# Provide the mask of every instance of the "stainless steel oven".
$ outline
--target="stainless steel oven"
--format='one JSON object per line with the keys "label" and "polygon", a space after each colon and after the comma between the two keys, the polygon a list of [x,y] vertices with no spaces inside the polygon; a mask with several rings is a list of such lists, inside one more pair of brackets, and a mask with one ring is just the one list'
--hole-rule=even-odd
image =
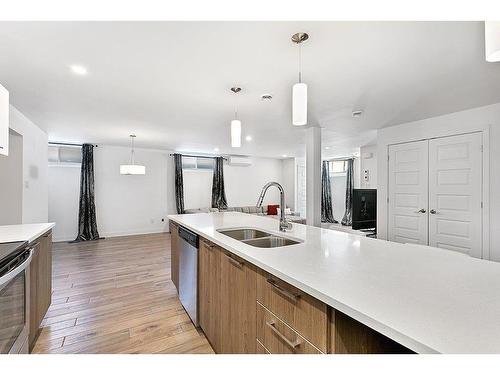
{"label": "stainless steel oven", "polygon": [[0,244],[0,354],[6,354],[29,353],[29,347],[28,341],[29,331],[29,304],[30,300],[29,287],[30,283],[29,276],[29,268],[33,253],[33,249],[28,247],[26,243],[12,243],[8,244]]}

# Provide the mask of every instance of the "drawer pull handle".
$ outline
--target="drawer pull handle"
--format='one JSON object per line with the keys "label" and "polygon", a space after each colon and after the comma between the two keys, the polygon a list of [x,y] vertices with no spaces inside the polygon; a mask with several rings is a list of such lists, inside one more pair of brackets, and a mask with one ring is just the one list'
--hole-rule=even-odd
{"label": "drawer pull handle", "polygon": [[273,321],[267,322],[266,320],[266,325],[279,337],[287,344],[290,348],[295,349],[302,343],[300,339],[297,338],[294,342],[291,341],[283,334],[276,328],[276,323]]}
{"label": "drawer pull handle", "polygon": [[267,282],[278,292],[288,298],[293,300],[295,303],[297,299],[300,298],[300,294],[291,292],[283,288],[277,284],[276,283],[273,279],[267,279]]}
{"label": "drawer pull handle", "polygon": [[241,269],[243,266],[245,264],[234,259],[230,256],[226,254],[226,256],[233,265]]}

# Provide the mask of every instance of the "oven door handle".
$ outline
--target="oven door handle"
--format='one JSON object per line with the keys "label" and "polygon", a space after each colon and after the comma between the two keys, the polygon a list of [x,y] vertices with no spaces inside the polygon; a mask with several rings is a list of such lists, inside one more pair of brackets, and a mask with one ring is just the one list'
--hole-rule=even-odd
{"label": "oven door handle", "polygon": [[28,258],[23,262],[13,269],[4,275],[0,277],[0,289],[1,289],[3,285],[7,284],[9,282],[26,269],[30,263],[32,259],[33,253],[33,248],[29,248],[30,252]]}

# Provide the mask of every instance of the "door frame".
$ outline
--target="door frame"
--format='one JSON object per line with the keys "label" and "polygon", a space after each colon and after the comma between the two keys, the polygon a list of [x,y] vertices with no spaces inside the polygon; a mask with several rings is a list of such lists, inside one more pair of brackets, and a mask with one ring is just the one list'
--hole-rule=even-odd
{"label": "door frame", "polygon": [[490,183],[490,130],[489,126],[481,130],[475,131],[467,131],[451,134],[442,135],[425,138],[414,139],[402,142],[396,142],[387,144],[385,148],[386,149],[385,166],[387,171],[386,182],[387,187],[384,201],[386,215],[385,220],[385,239],[388,239],[389,225],[389,201],[388,201],[390,185],[389,184],[389,147],[393,145],[403,144],[434,139],[445,138],[454,136],[481,133],[482,137],[482,164],[481,168],[482,184],[482,193],[481,200],[482,204],[481,227],[482,231],[481,244],[481,259],[490,260],[490,201],[489,197],[490,191],[489,187]]}

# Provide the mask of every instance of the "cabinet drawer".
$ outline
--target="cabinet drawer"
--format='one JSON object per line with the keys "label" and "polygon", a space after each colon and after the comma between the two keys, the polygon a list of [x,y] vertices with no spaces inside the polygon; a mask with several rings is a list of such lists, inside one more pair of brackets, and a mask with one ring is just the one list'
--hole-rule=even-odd
{"label": "cabinet drawer", "polygon": [[257,344],[262,344],[263,348],[258,348],[258,351],[262,350],[266,350],[273,354],[321,354],[321,352],[312,345],[295,331],[288,326],[276,316],[262,306],[261,304],[257,303]]}
{"label": "cabinet drawer", "polygon": [[261,342],[257,340],[256,343],[256,354],[271,354],[262,344]]}
{"label": "cabinet drawer", "polygon": [[257,301],[296,331],[324,353],[327,353],[328,333],[328,324],[327,305],[279,279],[261,270],[260,270],[257,276]]}

